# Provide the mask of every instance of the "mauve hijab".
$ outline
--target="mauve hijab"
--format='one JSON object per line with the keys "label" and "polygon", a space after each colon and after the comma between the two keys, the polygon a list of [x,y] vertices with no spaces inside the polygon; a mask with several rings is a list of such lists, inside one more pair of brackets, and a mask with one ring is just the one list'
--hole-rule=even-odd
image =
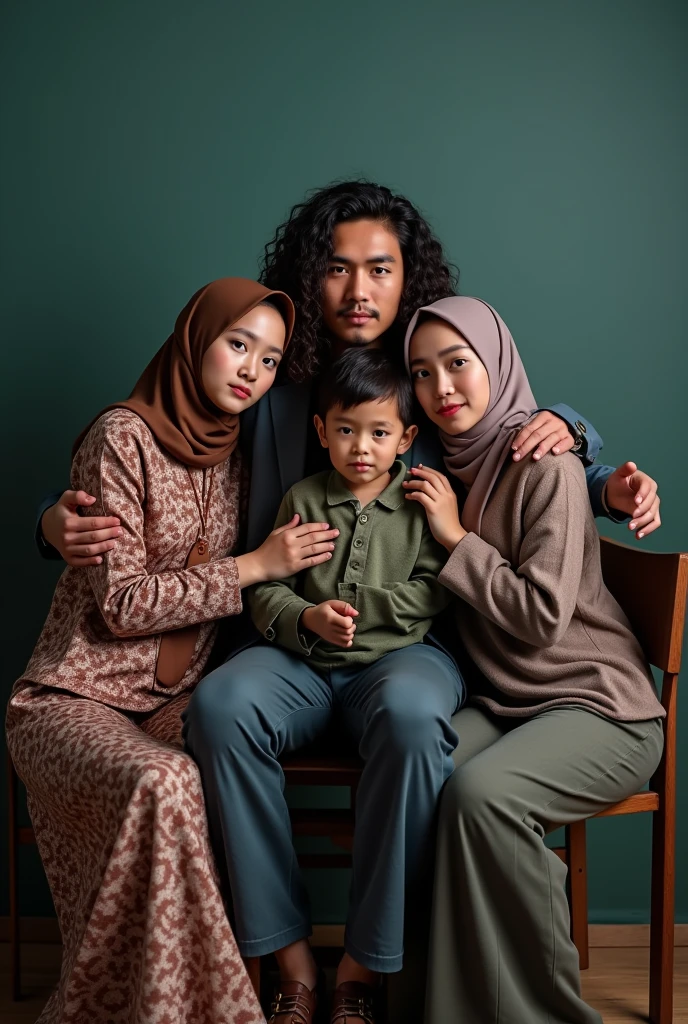
{"label": "mauve hijab", "polygon": [[434,316],[446,322],[467,340],[486,368],[489,377],[490,395],[487,410],[479,422],[463,434],[452,436],[440,429],[440,436],[445,448],[450,454],[444,457],[447,469],[461,480],[468,492],[461,517],[464,528],[479,535],[483,511],[509,453],[515,432],[533,413],[537,406],[523,365],[509,329],[496,311],[481,299],[454,295],[417,310],[408,328],[405,340],[405,362],[410,373],[410,352],[411,338],[421,316]]}
{"label": "mauve hijab", "polygon": [[228,277],[211,282],[196,292],[178,316],[172,333],[150,362],[137,382],[129,399],[113,404],[102,410],[80,434],[73,447],[74,455],[94,422],[107,411],[117,408],[128,408],[144,420],[161,446],[171,455],[189,467],[208,468],[225,461],[234,450],[238,441],[239,417],[216,408],[203,391],[201,370],[204,355],[212,343],[237,321],[268,298],[278,306],[286,322],[285,350],[290,339],[294,322],[294,305],[284,292],[271,290],[250,279]]}

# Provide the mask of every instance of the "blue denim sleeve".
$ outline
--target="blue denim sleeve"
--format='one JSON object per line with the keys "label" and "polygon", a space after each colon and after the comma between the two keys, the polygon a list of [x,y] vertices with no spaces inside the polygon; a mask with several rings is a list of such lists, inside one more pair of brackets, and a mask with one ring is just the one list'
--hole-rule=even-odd
{"label": "blue denim sleeve", "polygon": [[594,516],[607,518],[615,523],[624,523],[629,521],[631,517],[617,510],[610,510],[605,502],[603,493],[606,482],[614,471],[613,467],[599,465],[586,467],[586,477],[590,502]]}
{"label": "blue denim sleeve", "polygon": [[594,462],[603,446],[603,440],[592,424],[568,405],[564,404],[557,404],[547,408],[548,410],[565,421],[573,433],[579,435],[582,439],[581,446],[575,451],[586,466]]}
{"label": "blue denim sleeve", "polygon": [[44,559],[53,560],[61,560],[61,556],[57,550],[44,539],[41,526],[41,520],[44,513],[48,508],[57,503],[63,492],[57,491],[46,496],[39,504],[35,530],[35,540],[39,553]]}

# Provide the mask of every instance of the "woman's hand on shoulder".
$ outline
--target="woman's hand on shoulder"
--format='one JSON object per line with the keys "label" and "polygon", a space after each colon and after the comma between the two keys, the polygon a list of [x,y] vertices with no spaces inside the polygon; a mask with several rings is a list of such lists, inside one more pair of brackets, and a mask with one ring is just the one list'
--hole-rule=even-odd
{"label": "woman's hand on shoulder", "polygon": [[81,567],[100,564],[102,560],[102,554],[114,548],[122,532],[119,519],[115,517],[83,517],[78,515],[78,508],[92,506],[96,499],[84,491],[66,490],[57,502],[46,510],[41,518],[41,529],[44,539],[57,550],[67,564],[74,567]]}
{"label": "woman's hand on shoulder", "polygon": [[425,509],[429,527],[435,539],[451,553],[467,532],[462,526],[460,521],[457,498],[446,476],[433,469],[420,465],[409,470],[413,479],[404,481],[403,486],[406,491],[406,500],[419,502]]}
{"label": "woman's hand on shoulder", "polygon": [[335,540],[339,533],[338,529],[330,529],[328,523],[302,523],[299,515],[295,514],[289,523],[272,531],[262,545],[254,551],[236,558],[242,587],[262,582],[284,579],[302,570],[319,564],[331,559]]}

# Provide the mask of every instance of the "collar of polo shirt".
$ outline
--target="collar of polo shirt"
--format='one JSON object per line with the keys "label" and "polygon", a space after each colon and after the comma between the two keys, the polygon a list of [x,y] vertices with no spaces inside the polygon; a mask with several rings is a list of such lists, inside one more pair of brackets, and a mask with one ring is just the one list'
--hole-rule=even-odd
{"label": "collar of polo shirt", "polygon": [[[407,468],[403,461],[398,458],[389,471],[394,475],[388,485],[374,501],[391,510],[398,509],[403,502],[405,493],[402,484],[406,476]],[[349,489],[346,482],[336,470],[332,470],[328,479],[326,499],[329,506],[334,506],[348,502],[358,502],[356,498]]]}

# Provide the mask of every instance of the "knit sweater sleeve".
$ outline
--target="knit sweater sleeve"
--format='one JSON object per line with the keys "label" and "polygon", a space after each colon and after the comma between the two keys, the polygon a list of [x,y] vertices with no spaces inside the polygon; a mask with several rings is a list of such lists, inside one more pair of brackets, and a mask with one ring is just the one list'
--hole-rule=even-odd
{"label": "knit sweater sleeve", "polygon": [[242,606],[238,572],[234,558],[222,558],[191,568],[148,573],[147,568],[144,522],[148,481],[144,453],[146,442],[145,428],[132,429],[131,420],[119,412],[102,417],[93,427],[79,449],[72,468],[72,486],[96,496],[96,503],[85,511],[88,516],[118,516],[123,533],[116,546],[104,555],[101,565],[87,567],[88,578],[104,621],[111,632],[120,637],[151,635],[240,613]]}
{"label": "knit sweater sleeve", "polygon": [[498,549],[474,533],[468,533],[455,548],[439,577],[440,582],[491,621],[521,641],[539,648],[551,647],[563,637],[574,613],[583,566],[585,526],[585,517],[590,513],[583,468],[574,460],[561,458],[529,463],[524,469],[521,508],[504,508],[504,516],[518,516],[523,524],[523,535],[517,557],[512,564]]}

